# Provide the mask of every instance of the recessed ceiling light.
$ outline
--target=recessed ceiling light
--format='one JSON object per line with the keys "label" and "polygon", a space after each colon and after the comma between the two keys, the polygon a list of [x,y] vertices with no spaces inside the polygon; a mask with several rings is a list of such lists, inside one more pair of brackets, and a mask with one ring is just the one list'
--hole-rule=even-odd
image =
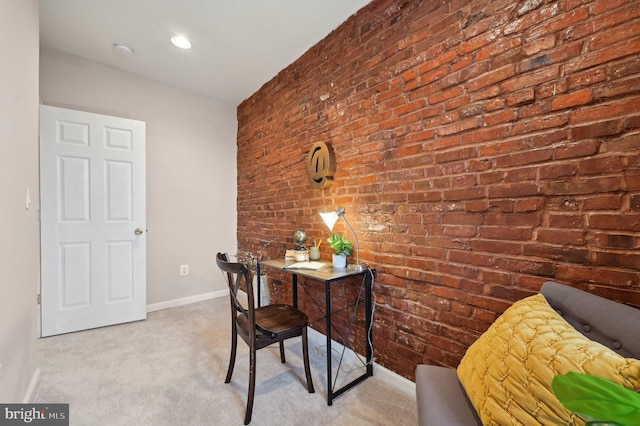
{"label": "recessed ceiling light", "polygon": [[171,38],[171,40],[172,44],[182,49],[187,49],[191,48],[191,43],[185,36],[177,35]]}
{"label": "recessed ceiling light", "polygon": [[113,49],[117,52],[121,54],[126,56],[130,56],[133,55],[133,49],[128,45],[125,43],[117,42],[113,44]]}

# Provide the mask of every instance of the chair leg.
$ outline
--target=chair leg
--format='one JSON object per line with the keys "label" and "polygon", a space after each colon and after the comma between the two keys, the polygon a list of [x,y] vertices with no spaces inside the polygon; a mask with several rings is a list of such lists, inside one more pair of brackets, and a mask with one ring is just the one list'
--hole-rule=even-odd
{"label": "chair leg", "polygon": [[310,369],[309,357],[308,346],[307,327],[304,327],[302,333],[303,356],[304,362],[305,373],[307,382],[307,385],[309,393],[314,393],[315,391],[312,380]]}
{"label": "chair leg", "polygon": [[279,343],[280,353],[281,359],[281,363],[285,363],[286,361],[285,357],[284,344],[282,340]]}
{"label": "chair leg", "polygon": [[256,372],[256,351],[255,347],[250,347],[250,369],[249,386],[248,391],[246,412],[245,417],[244,424],[247,425],[251,422],[252,412],[254,397],[255,388]]}
{"label": "chair leg", "polygon": [[237,334],[235,328],[232,332],[231,352],[227,374],[225,379],[225,383],[229,383],[231,380],[236,358],[237,340]]}

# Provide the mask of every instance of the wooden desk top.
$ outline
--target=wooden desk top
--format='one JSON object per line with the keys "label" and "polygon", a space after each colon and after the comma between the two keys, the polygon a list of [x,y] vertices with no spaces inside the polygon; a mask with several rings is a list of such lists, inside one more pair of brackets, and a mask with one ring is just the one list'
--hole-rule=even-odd
{"label": "wooden desk top", "polygon": [[362,271],[356,271],[345,268],[334,268],[330,262],[320,262],[326,265],[318,270],[286,268],[288,266],[298,262],[294,260],[274,259],[275,260],[259,261],[260,268],[267,267],[278,269],[293,274],[327,282],[342,279],[347,277],[363,275],[369,271],[369,268]]}

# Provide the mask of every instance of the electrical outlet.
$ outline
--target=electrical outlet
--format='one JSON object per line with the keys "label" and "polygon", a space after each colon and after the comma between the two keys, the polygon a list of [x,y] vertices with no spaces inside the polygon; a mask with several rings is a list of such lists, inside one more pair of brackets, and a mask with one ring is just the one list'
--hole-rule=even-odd
{"label": "electrical outlet", "polygon": [[189,274],[189,265],[187,264],[183,264],[185,265],[180,265],[180,274],[181,276],[185,276]]}

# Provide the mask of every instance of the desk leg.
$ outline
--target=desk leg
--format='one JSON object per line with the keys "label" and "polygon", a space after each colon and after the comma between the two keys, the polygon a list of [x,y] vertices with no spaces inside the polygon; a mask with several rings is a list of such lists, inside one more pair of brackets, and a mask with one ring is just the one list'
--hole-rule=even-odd
{"label": "desk leg", "polygon": [[257,280],[256,279],[257,285],[257,306],[260,307],[261,305],[261,276],[260,263],[258,262],[256,266]]}
{"label": "desk leg", "polygon": [[298,307],[298,287],[297,278],[298,278],[297,274],[292,274],[292,301],[293,307],[297,309]]}
{"label": "desk leg", "polygon": [[326,354],[327,362],[327,401],[329,406],[331,406],[333,398],[332,373],[332,359],[331,336],[332,332],[331,327],[331,303],[330,286],[330,282],[326,282],[326,324],[327,356]]}

